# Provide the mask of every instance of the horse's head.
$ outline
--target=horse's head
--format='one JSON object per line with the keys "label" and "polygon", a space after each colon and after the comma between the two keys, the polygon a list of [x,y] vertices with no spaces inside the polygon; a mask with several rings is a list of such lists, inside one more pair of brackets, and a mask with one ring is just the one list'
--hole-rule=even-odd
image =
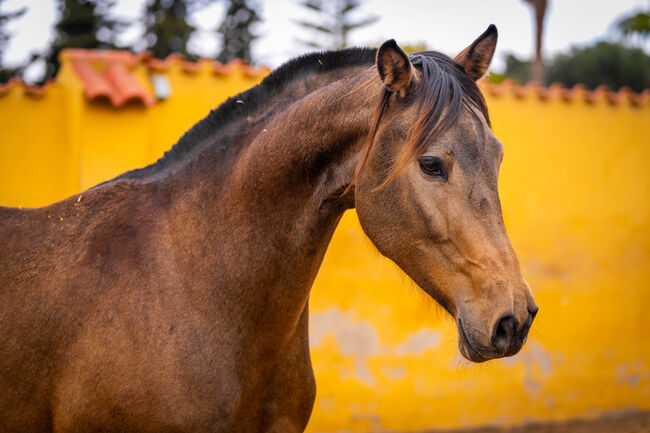
{"label": "horse's head", "polygon": [[438,53],[424,52],[409,57],[392,41],[385,42],[377,52],[376,67],[383,86],[364,160],[358,172],[355,185],[355,206],[364,231],[380,251],[395,262],[457,320],[460,352],[471,361],[480,362],[517,353],[524,343],[538,308],[528,285],[521,273],[519,262],[505,230],[498,192],[498,173],[503,154],[502,146],[492,133],[485,103],[475,83],[486,72],[494,52],[497,38],[496,28],[491,25],[485,33],[453,59]]}

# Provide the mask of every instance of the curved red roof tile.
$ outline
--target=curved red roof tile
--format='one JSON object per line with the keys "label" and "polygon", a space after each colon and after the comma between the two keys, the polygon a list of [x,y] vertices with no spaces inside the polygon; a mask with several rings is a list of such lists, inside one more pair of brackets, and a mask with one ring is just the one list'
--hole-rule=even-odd
{"label": "curved red roof tile", "polygon": [[134,54],[128,51],[110,50],[97,50],[75,49],[66,49],[61,52],[62,58],[67,58],[73,62],[78,61],[88,61],[106,64],[107,63],[121,63],[131,67],[135,66],[148,57],[150,57],[150,53],[145,51],[140,53]]}
{"label": "curved red roof tile", "polygon": [[181,69],[185,72],[191,73],[195,73],[199,72],[202,68],[203,66],[203,62],[201,61],[193,62],[185,60],[181,60],[180,63]]}
{"label": "curved red roof tile", "polygon": [[78,61],[74,61],[72,65],[74,70],[81,81],[83,85],[85,96],[89,99],[93,99],[101,96],[110,97],[113,91],[111,87],[103,78],[100,72],[98,71],[87,61],[80,60]]}
{"label": "curved red roof tile", "polygon": [[163,60],[155,58],[154,58],[147,60],[147,66],[151,69],[157,72],[160,72],[165,71],[169,68],[169,64],[168,64]]}
{"label": "curved red roof tile", "polygon": [[629,87],[622,87],[616,92],[609,92],[608,96],[609,102],[615,105],[623,102],[627,102],[632,103],[632,99],[633,93]]}
{"label": "curved red roof tile", "polygon": [[26,95],[36,99],[41,98],[46,95],[47,90],[51,86],[54,81],[50,79],[46,81],[43,85],[30,85],[23,83],[24,91]]}
{"label": "curved red roof tile", "polygon": [[4,84],[0,83],[0,96],[3,96],[17,86],[23,89],[23,94],[29,97],[36,98],[40,98],[44,96],[49,88],[53,82],[53,80],[48,80],[42,85],[31,85],[26,83],[22,80],[14,77]]}
{"label": "curved red roof tile", "polygon": [[104,72],[104,78],[114,90],[111,96],[111,100],[115,106],[119,106],[130,100],[141,100],[147,106],[153,105],[155,101],[154,99],[127,70],[123,64],[117,63],[113,63],[108,66]]}
{"label": "curved red roof tile", "polygon": [[611,91],[605,86],[600,86],[594,90],[588,90],[584,84],[577,84],[570,88],[566,88],[558,83],[554,83],[546,87],[540,86],[534,82],[530,82],[525,85],[519,85],[510,80],[504,80],[502,83],[498,84],[485,81],[480,83],[480,86],[493,97],[501,97],[507,95],[512,95],[519,99],[524,99],[531,96],[537,96],[540,100],[547,101],[560,99],[566,102],[582,101],[588,103],[594,103],[603,100],[613,104],[629,103],[636,106],[644,105],[650,101],[650,89],[646,89],[640,93],[634,93],[628,88],[624,87],[617,91]]}
{"label": "curved red roof tile", "polygon": [[239,65],[240,64],[237,60],[232,60],[232,61],[225,65],[216,61],[213,66],[213,71],[217,74],[221,75],[225,75],[230,73],[234,71],[235,67]]}
{"label": "curved red roof tile", "polygon": [[[71,61],[74,70],[82,83],[85,96],[90,100],[98,98],[107,98],[113,106],[118,107],[131,100],[139,100],[146,106],[152,106],[156,100],[142,86],[127,68],[131,65],[137,64],[142,56],[118,51],[100,51],[72,50],[72,53],[68,52],[66,54]],[[103,72],[91,64],[97,62],[104,66]]]}
{"label": "curved red roof tile", "polygon": [[650,89],[645,89],[644,91],[638,94],[633,95],[632,100],[635,105],[643,105],[647,104],[650,100]]}
{"label": "curved red roof tile", "polygon": [[[173,65],[179,67],[182,72],[192,74],[199,72],[204,68],[218,75],[225,75],[238,71],[249,77],[259,77],[270,72],[268,67],[254,67],[239,59],[235,59],[224,65],[209,59],[200,59],[196,62],[189,61],[181,54],[172,54],[163,60],[154,58],[150,52],[134,54],[127,51],[68,49],[61,53],[62,59],[70,62],[83,87],[86,99],[105,98],[115,107],[120,107],[128,101],[134,100],[142,102],[146,107],[155,104],[155,99],[131,71],[134,67],[143,66],[149,70],[159,72],[166,72]],[[532,82],[522,86],[510,80],[497,84],[484,80],[480,84],[483,89],[493,97],[512,95],[519,99],[536,97],[543,101],[562,100],[568,102],[581,101],[589,103],[604,101],[615,105],[627,103],[636,106],[642,106],[650,103],[650,88],[636,94],[628,88],[622,88],[615,92],[601,86],[590,92],[584,85],[578,84],[568,89],[557,83],[544,87]],[[0,84],[0,96],[6,94],[17,84],[22,86],[25,95],[32,97],[40,97],[47,93],[48,84],[41,86],[27,86],[19,80],[13,79],[4,85]]]}
{"label": "curved red roof tile", "polygon": [[0,84],[0,96],[3,96],[9,92],[20,80],[14,77],[11,77],[5,84],[1,83]]}

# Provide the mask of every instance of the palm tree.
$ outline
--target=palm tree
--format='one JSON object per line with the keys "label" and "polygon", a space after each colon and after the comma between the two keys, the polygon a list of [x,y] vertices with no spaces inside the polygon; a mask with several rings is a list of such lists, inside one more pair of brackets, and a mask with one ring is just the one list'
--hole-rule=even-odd
{"label": "palm tree", "polygon": [[541,84],[545,84],[545,69],[542,56],[543,33],[544,27],[544,22],[548,4],[548,0],[523,0],[528,3],[533,7],[535,18],[535,56],[531,70],[531,79]]}
{"label": "palm tree", "polygon": [[625,16],[616,22],[617,27],[622,36],[628,39],[637,36],[642,41],[650,37],[650,9],[646,12],[633,13],[632,15]]}
{"label": "palm tree", "polygon": [[321,0],[302,0],[298,3],[304,7],[306,12],[312,15],[313,19],[300,19],[295,21],[298,25],[311,31],[313,36],[307,40],[299,40],[299,42],[312,48],[322,50],[347,48],[349,44],[349,34],[358,29],[375,23],[380,17],[373,15],[366,15],[356,19],[352,18],[359,10],[366,0],[331,0],[327,1]]}

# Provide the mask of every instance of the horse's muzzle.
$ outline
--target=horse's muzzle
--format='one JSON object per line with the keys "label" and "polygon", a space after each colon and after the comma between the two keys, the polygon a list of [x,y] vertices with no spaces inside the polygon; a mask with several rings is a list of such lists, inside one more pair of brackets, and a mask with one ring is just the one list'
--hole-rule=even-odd
{"label": "horse's muzzle", "polygon": [[523,323],[519,323],[514,315],[508,314],[501,317],[496,321],[492,328],[489,344],[482,344],[470,333],[465,328],[461,319],[457,319],[457,323],[459,338],[459,349],[464,357],[473,362],[479,363],[492,359],[511,356],[518,353],[527,340],[528,333],[539,308],[535,305],[534,308],[528,310],[528,314],[527,318]]}

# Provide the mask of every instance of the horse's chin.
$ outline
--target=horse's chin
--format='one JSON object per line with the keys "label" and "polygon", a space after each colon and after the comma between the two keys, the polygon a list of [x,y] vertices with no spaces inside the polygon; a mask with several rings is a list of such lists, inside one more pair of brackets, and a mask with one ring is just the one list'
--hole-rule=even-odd
{"label": "horse's chin", "polygon": [[477,363],[481,363],[496,358],[503,357],[492,353],[484,353],[475,347],[470,340],[467,335],[462,324],[462,321],[458,320],[457,324],[458,328],[458,342],[459,350],[463,356],[463,357],[472,362]]}
{"label": "horse's chin", "polygon": [[481,363],[486,361],[490,358],[486,358],[479,354],[462,336],[462,331],[461,333],[459,329],[459,343],[458,341],[459,350],[463,357],[468,360],[475,363]]}
{"label": "horse's chin", "polygon": [[459,349],[463,357],[468,360],[475,363],[482,363],[490,359],[482,356],[470,346],[459,341]]}

